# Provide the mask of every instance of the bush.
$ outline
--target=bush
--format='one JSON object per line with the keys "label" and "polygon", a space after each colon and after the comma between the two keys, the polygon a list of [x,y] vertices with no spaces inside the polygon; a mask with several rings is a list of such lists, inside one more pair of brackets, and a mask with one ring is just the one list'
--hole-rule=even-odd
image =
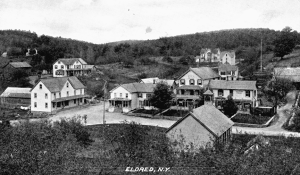
{"label": "bush", "polygon": [[63,134],[66,138],[68,134],[73,134],[77,140],[78,143],[82,146],[86,147],[90,145],[93,141],[94,140],[90,139],[90,135],[86,128],[82,125],[82,118],[80,117],[74,117],[71,119],[61,119],[61,120],[54,123],[54,127],[57,128],[62,131]]}
{"label": "bush", "polygon": [[138,74],[137,78],[138,76],[138,79],[142,79],[147,78],[147,74],[145,73],[140,73],[142,74]]}
{"label": "bush", "polygon": [[168,56],[164,56],[162,60],[164,62],[173,63],[173,59],[172,58]]}

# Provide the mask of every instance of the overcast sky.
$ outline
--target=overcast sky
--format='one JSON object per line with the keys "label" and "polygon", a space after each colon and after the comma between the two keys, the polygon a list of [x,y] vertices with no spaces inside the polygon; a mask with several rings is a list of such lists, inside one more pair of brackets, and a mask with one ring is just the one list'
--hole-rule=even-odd
{"label": "overcast sky", "polygon": [[0,29],[15,29],[35,31],[39,36],[43,34],[56,37],[58,36],[91,42],[98,44],[123,40],[138,40],[155,39],[161,37],[225,29],[240,28],[267,28],[280,30],[289,25],[294,30],[300,31],[300,0],[0,0]]}

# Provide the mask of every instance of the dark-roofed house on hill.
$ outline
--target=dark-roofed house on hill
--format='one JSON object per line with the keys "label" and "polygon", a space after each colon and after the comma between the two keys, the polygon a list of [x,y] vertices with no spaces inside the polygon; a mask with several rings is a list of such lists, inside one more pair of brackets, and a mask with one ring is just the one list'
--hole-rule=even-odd
{"label": "dark-roofed house on hill", "polygon": [[85,98],[90,96],[86,95],[86,87],[79,81],[77,77],[74,76],[70,77],[51,78],[41,79],[34,87],[31,91],[31,113],[42,113],[44,112],[49,113],[54,113],[61,109],[78,106],[85,104]]}
{"label": "dark-roofed house on hill", "polygon": [[219,79],[224,80],[238,80],[239,76],[238,67],[234,65],[231,65],[227,63],[223,64],[221,64],[223,63],[219,64],[218,69],[219,75],[222,77]]}
{"label": "dark-roofed house on hill", "polygon": [[31,96],[30,93],[31,88],[26,88],[12,87],[8,87],[0,96],[0,102],[1,106],[16,107],[22,106],[26,106],[26,107],[30,105]]}
{"label": "dark-roofed house on hill", "polygon": [[238,106],[240,110],[250,110],[250,107],[258,107],[256,81],[236,81],[216,80],[211,80],[209,84],[209,88],[213,93],[213,104],[219,108],[220,108],[224,105],[223,104],[228,97],[230,95]]}
{"label": "dark-roofed house on hill", "polygon": [[110,91],[110,97],[109,102],[110,106],[109,108],[109,112],[127,112],[131,110],[132,109],[139,108],[143,108],[148,109],[153,108],[150,103],[149,100],[154,91],[156,84],[150,83],[131,83],[127,84],[124,84],[119,86],[115,88]]}
{"label": "dark-roofed house on hill", "polygon": [[3,68],[3,74],[5,79],[9,79],[10,78],[12,73],[18,70],[21,70],[25,72],[30,75],[31,73],[31,67],[32,69],[31,65],[30,65],[26,62],[10,62],[6,64]]}
{"label": "dark-roofed house on hill", "polygon": [[219,79],[220,76],[213,69],[209,67],[199,67],[197,68],[190,68],[183,74],[179,77],[177,79],[178,88],[176,90],[176,97],[175,99],[176,103],[180,106],[187,107],[191,104],[195,107],[199,107],[200,99],[202,98],[201,93],[205,87],[207,87],[208,84],[210,80],[215,79]]}
{"label": "dark-roofed house on hill", "polygon": [[81,58],[59,58],[53,65],[53,77],[62,77],[71,76],[86,75],[91,73],[91,72],[96,70],[96,67],[93,65],[89,65]]}
{"label": "dark-roofed house on hill", "polygon": [[203,105],[203,106],[196,108],[191,112],[184,117],[179,120],[175,123],[168,129],[166,133],[171,142],[175,142],[180,143],[174,148],[179,150],[183,150],[186,148],[192,149],[192,151],[196,151],[198,148],[202,147],[213,146],[214,142],[225,143],[229,141],[231,136],[232,130],[233,122],[213,105]]}

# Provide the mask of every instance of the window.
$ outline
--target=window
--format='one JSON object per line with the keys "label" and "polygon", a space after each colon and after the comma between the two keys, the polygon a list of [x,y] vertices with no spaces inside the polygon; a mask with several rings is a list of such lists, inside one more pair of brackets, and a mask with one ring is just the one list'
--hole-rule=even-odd
{"label": "window", "polygon": [[82,94],[82,89],[80,89],[80,94]]}
{"label": "window", "polygon": [[194,85],[194,79],[190,79],[190,85]]}
{"label": "window", "polygon": [[37,102],[34,102],[34,106],[36,109],[37,105]]}
{"label": "window", "polygon": [[224,75],[225,75],[225,72],[222,72],[219,74]]}
{"label": "window", "polygon": [[80,98],[80,103],[82,103],[82,98]]}
{"label": "window", "polygon": [[148,100],[151,96],[151,94],[146,94],[146,98],[148,98]]}
{"label": "window", "polygon": [[53,93],[54,97],[55,100],[56,97],[56,93]]}
{"label": "window", "polygon": [[226,77],[221,77],[221,80],[226,80]]}
{"label": "window", "polygon": [[67,98],[69,95],[69,91],[67,91]]}
{"label": "window", "polygon": [[245,93],[246,97],[250,97],[250,90],[246,90]]}
{"label": "window", "polygon": [[224,90],[220,89],[218,91],[218,96],[223,96],[223,91]]}
{"label": "window", "polygon": [[128,93],[127,92],[125,96],[126,96],[127,99],[128,97]]}
{"label": "window", "polygon": [[59,66],[55,65],[55,69],[58,69],[58,67]]}
{"label": "window", "polygon": [[42,84],[38,85],[40,86],[40,89],[42,89]]}
{"label": "window", "polygon": [[185,79],[181,79],[180,82],[181,85],[185,85]]}
{"label": "window", "polygon": [[48,103],[45,103],[45,108],[48,108]]}
{"label": "window", "polygon": [[65,106],[69,106],[69,101],[65,101]]}
{"label": "window", "polygon": [[69,65],[67,65],[67,69],[69,69]]}
{"label": "window", "polygon": [[138,93],[138,98],[142,98],[142,93]]}
{"label": "window", "polygon": [[233,90],[230,90],[230,96],[233,97]]}
{"label": "window", "polygon": [[122,93],[120,93],[120,98],[122,98]]}
{"label": "window", "polygon": [[197,82],[198,85],[202,85],[202,80],[200,79],[198,79]]}
{"label": "window", "polygon": [[64,69],[64,65],[61,65],[61,69]]}
{"label": "window", "polygon": [[66,87],[68,88],[69,87],[69,83],[67,81]]}
{"label": "window", "polygon": [[45,99],[48,99],[48,95],[49,94],[45,93]]}
{"label": "window", "polygon": [[74,104],[76,104],[76,99],[74,99]]}
{"label": "window", "polygon": [[114,98],[116,98],[117,97],[115,92],[114,94]]}
{"label": "window", "polygon": [[74,95],[76,95],[76,90],[74,90]]}
{"label": "window", "polygon": [[58,61],[58,64],[60,64],[60,61]]}
{"label": "window", "polygon": [[34,93],[34,98],[37,98],[37,93]]}
{"label": "window", "polygon": [[59,91],[59,98],[61,98],[61,93]]}

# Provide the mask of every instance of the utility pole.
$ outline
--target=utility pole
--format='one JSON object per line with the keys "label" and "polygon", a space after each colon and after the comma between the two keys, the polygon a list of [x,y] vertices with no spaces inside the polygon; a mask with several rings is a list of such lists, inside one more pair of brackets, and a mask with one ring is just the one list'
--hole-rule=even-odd
{"label": "utility pole", "polygon": [[262,38],[261,41],[261,72],[263,72],[262,57]]}

